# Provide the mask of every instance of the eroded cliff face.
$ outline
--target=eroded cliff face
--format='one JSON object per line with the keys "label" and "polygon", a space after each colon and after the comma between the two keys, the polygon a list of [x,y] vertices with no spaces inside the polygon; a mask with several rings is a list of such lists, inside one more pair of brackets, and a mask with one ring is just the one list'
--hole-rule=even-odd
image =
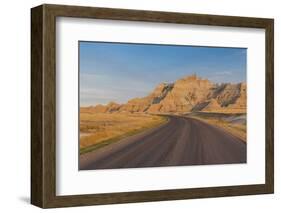
{"label": "eroded cliff face", "polygon": [[140,98],[135,98],[130,100],[120,108],[120,111],[136,112],[145,112],[149,110],[149,109],[152,105],[156,105],[165,98],[169,91],[172,89],[173,85],[171,84],[162,83],[158,85],[151,94],[146,97]]}
{"label": "eroded cliff face", "polygon": [[235,101],[227,106],[226,109],[227,110],[231,112],[231,111],[240,112],[246,112],[247,102],[247,87],[246,83],[241,83],[240,86],[239,91],[240,91],[239,95]]}
{"label": "eroded cliff face", "polygon": [[195,76],[189,76],[178,80],[174,83],[173,87],[166,95],[158,104],[157,108],[151,106],[148,110],[148,112],[156,113],[157,111],[162,112],[188,112],[192,110],[197,104],[205,100],[208,94],[211,87],[212,87],[212,83],[207,80],[202,79]]}
{"label": "eroded cliff face", "polygon": [[120,105],[112,102],[107,105],[98,105],[89,109],[93,112],[126,112],[169,113],[185,113],[194,111],[215,112],[244,113],[246,112],[246,92],[247,88],[245,83],[231,84],[215,84],[206,79],[203,79],[195,75],[191,75],[180,79],[173,83],[160,83],[148,96],[141,98],[135,98],[130,100],[125,104]]}

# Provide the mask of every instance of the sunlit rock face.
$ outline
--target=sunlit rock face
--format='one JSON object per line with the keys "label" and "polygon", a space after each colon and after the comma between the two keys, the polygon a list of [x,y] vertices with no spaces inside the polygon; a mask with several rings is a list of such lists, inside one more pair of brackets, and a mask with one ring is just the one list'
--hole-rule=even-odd
{"label": "sunlit rock face", "polygon": [[133,113],[137,112],[142,113],[186,113],[195,111],[214,112],[225,112],[242,113],[246,112],[246,96],[247,91],[246,83],[231,84],[229,83],[216,84],[206,79],[201,78],[195,75],[191,75],[177,80],[173,83],[160,83],[148,96],[140,98],[135,98],[130,100],[125,104],[121,105],[112,102],[105,106],[99,105],[92,107],[92,111],[99,112],[129,112]]}

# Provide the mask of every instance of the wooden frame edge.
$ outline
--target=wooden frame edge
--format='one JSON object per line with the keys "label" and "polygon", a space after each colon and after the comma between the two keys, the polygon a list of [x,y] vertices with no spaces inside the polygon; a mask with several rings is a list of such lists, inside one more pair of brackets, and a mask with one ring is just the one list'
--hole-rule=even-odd
{"label": "wooden frame edge", "polygon": [[268,192],[274,193],[274,21],[272,18],[268,23],[265,29],[266,48],[265,53],[266,51],[266,59],[265,57],[266,65],[265,69],[266,81],[266,118],[265,122],[266,124],[266,135],[265,139],[266,143],[266,184],[268,188]]}
{"label": "wooden frame edge", "polygon": [[[262,194],[274,193],[274,122],[273,118],[274,114],[273,108],[274,104],[274,59],[274,20],[272,19],[212,15],[177,13],[154,11],[131,10],[123,9],[101,8],[54,5],[45,4],[31,9],[31,125],[31,203],[39,207],[46,208],[109,204],[171,200],[243,195]],[[188,189],[150,191],[81,195],[56,196],[55,133],[55,125],[56,103],[55,92],[56,88],[55,67],[55,23],[58,16],[82,18],[94,18],[118,20],[143,21],[167,23],[190,24],[261,28],[266,29],[266,112],[267,116],[266,123],[266,183],[257,185],[233,186],[228,186]]]}
{"label": "wooden frame edge", "polygon": [[43,90],[42,85],[42,72],[43,54],[42,56],[43,48],[43,9],[42,5],[32,9],[31,12],[31,203],[37,206],[43,207],[43,198],[44,200],[43,191],[43,175],[42,160],[43,152],[42,143],[43,145],[42,136],[42,94]]}

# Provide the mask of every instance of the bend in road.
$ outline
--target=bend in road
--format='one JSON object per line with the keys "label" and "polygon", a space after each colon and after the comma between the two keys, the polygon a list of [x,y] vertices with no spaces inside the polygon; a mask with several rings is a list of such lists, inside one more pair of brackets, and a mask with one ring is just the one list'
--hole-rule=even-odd
{"label": "bend in road", "polygon": [[193,118],[174,116],[169,116],[169,122],[157,128],[152,129],[134,136],[129,137],[115,143],[91,152],[81,155],[79,165],[80,170],[101,169],[128,168],[157,167],[164,166],[198,165],[221,164],[242,163],[246,163],[246,143],[220,128],[208,124]]}

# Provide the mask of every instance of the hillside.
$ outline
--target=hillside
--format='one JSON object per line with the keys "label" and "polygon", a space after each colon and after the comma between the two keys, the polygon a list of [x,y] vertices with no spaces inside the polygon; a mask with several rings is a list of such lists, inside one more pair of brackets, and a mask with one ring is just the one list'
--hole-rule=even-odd
{"label": "hillside", "polygon": [[125,104],[119,104],[112,102],[106,105],[100,105],[84,108],[81,110],[85,111],[101,113],[126,112],[137,113],[135,112],[144,113],[158,114],[161,113],[184,113],[200,111],[203,112],[212,112],[235,113],[246,113],[246,94],[247,88],[246,83],[239,83],[235,84],[227,83],[216,84],[206,79],[203,79],[195,75],[191,75],[180,79],[172,83],[160,83],[148,96],[140,98],[135,98],[130,100]]}

